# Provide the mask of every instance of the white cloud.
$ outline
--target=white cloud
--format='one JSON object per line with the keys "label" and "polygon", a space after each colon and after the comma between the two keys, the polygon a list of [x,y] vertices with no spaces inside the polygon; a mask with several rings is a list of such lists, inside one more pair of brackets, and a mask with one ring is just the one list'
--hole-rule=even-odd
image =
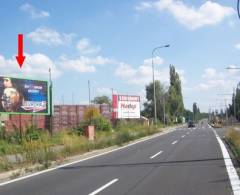
{"label": "white cloud", "polygon": [[217,3],[209,0],[204,3],[198,8],[196,8],[192,6],[186,5],[183,1],[177,0],[159,0],[155,2],[151,2],[151,6],[149,1],[146,5],[147,6],[143,6],[143,1],[138,7],[140,6],[141,10],[146,9],[153,8],[160,12],[164,11],[168,11],[171,15],[173,15],[176,20],[188,28],[192,30],[205,26],[210,25],[214,25],[220,23],[223,19],[232,15],[235,13],[234,9],[231,7],[224,6]]}
{"label": "white cloud", "polygon": [[50,16],[49,12],[45,11],[39,10],[33,6],[27,3],[23,4],[20,8],[20,10],[21,10],[29,14],[30,14],[30,15],[33,19],[42,18],[48,17]]}
{"label": "white cloud", "polygon": [[207,68],[204,70],[204,74],[201,76],[204,78],[210,78],[210,79],[217,76],[217,71],[213,68]]}
{"label": "white cloud", "polygon": [[[161,57],[157,56],[154,58],[153,57],[153,61],[154,65],[159,65],[163,64],[164,61]],[[143,63],[143,65],[150,66],[152,65],[152,58],[148,58],[150,59],[145,59]]]}
{"label": "white cloud", "polygon": [[95,72],[96,70],[96,66],[101,65],[105,65],[115,63],[115,61],[108,58],[102,57],[103,56],[91,57],[81,56],[75,59],[68,59],[68,58],[63,56],[63,57],[60,58],[59,64],[61,64],[62,68],[63,68],[67,70],[74,70],[82,73],[87,72]]}
{"label": "white cloud", "polygon": [[0,55],[0,63],[1,73],[6,75],[13,76],[32,77],[32,76],[37,77],[43,78],[48,78],[49,72],[49,68],[51,68],[53,78],[56,78],[61,75],[61,71],[59,70],[51,59],[45,55],[40,53],[36,53],[34,54],[25,54],[26,58],[24,62],[23,67],[20,69],[14,56],[10,59],[6,59],[3,55]]}
{"label": "white cloud", "polygon": [[91,45],[91,44],[90,40],[86,38],[83,38],[79,40],[76,46],[76,47],[81,54],[84,55],[91,54],[95,54],[100,52],[101,48],[100,46],[95,46]]}
{"label": "white cloud", "polygon": [[[102,95],[106,95],[110,96],[112,94],[112,89],[107,87],[100,87],[96,89],[96,91],[97,93]],[[114,91],[113,91],[114,94],[116,92]]]}
{"label": "white cloud", "polygon": [[[152,72],[151,59],[145,59],[142,65],[136,68],[124,63],[120,63],[118,67],[117,67],[115,71],[115,75],[119,77],[127,83],[129,84],[140,85],[145,85],[152,81],[153,77],[152,76]],[[158,68],[160,67],[155,65],[155,79],[168,84],[169,82],[169,69],[168,67],[162,68]],[[184,71],[182,70],[177,70],[180,76],[182,83],[186,83],[186,81],[184,77]],[[160,65],[163,61],[161,58],[157,57],[156,60],[158,60]]]}
{"label": "white cloud", "polygon": [[[218,72],[216,69],[212,68],[207,68],[204,70],[204,74],[202,75],[203,81],[202,81],[198,84],[196,88],[201,90],[204,91],[220,91],[218,90],[225,91],[232,91],[233,87],[235,87],[236,83],[237,82],[240,75],[240,71],[238,70],[228,70],[224,72]],[[229,65],[228,67],[234,68],[237,66],[233,65]]]}
{"label": "white cloud", "polygon": [[236,50],[237,49],[240,49],[240,43],[239,43],[235,45]]}
{"label": "white cloud", "polygon": [[151,8],[152,8],[152,3],[148,2],[139,2],[141,3],[134,8],[139,11],[145,10]]}
{"label": "white cloud", "polygon": [[62,33],[60,33],[55,30],[45,27],[39,27],[34,31],[27,34],[27,38],[31,39],[34,43],[50,45],[51,46],[65,45],[71,42],[73,37],[76,35],[72,33],[68,34]]}

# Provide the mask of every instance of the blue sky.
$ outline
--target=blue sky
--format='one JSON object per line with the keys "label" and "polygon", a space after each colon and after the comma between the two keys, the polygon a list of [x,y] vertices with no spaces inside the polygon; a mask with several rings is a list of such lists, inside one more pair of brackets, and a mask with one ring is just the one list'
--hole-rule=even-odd
{"label": "blue sky", "polygon": [[[216,96],[221,93],[231,93],[239,80],[240,72],[236,70],[228,71],[224,68],[228,66],[239,66],[240,58],[240,21],[237,17],[235,1],[220,0],[216,1],[170,0],[158,0],[152,1],[130,0],[115,1],[111,0],[94,1],[80,0],[20,1],[3,1],[0,8],[0,24],[1,28],[0,45],[0,61],[1,75],[15,76],[42,79],[48,78],[48,68],[51,67],[53,73],[54,99],[55,103],[72,103],[72,95],[75,103],[87,103],[88,95],[87,83],[90,79],[92,97],[105,94],[110,96],[112,87],[118,94],[134,94],[141,95],[143,102],[145,95],[145,85],[151,81],[151,52],[154,47],[170,43],[170,48],[165,48],[157,51],[154,60],[156,67],[156,78],[160,80],[167,85],[169,78],[168,68],[169,64],[174,64],[181,76],[185,108],[192,108],[192,104],[195,100],[202,111],[208,111],[209,107],[224,107],[224,98],[230,99],[230,96]],[[17,37],[18,33],[23,33],[25,46],[24,51],[27,57],[22,69],[19,69],[15,58],[17,51]]]}

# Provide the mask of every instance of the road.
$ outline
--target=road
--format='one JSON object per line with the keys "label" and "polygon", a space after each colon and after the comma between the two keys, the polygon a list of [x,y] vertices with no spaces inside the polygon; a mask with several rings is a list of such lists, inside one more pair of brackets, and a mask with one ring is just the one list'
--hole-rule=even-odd
{"label": "road", "polygon": [[83,195],[88,194],[93,195],[97,194],[112,195],[134,194],[139,195],[153,194],[160,195],[232,195],[232,189],[220,147],[215,135],[212,130],[206,124],[192,129],[184,128],[180,128],[172,132],[154,138],[110,153],[49,172],[29,178],[5,185],[0,187],[0,195]]}

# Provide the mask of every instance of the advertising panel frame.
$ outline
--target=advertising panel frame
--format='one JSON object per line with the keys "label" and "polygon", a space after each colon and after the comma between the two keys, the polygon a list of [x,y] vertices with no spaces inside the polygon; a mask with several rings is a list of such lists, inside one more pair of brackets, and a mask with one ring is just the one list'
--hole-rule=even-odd
{"label": "advertising panel frame", "polygon": [[[137,119],[141,118],[141,97],[138,95],[127,95],[117,94],[113,94],[112,97],[112,106],[113,110],[112,115],[112,119]],[[132,98],[136,98],[140,101],[132,101],[133,102],[137,102],[138,104],[138,106],[139,112],[135,118],[135,116],[131,116],[130,118],[129,111],[128,112],[128,117],[126,117],[123,113],[123,109],[119,106],[121,102],[124,103],[128,102],[127,103],[131,102],[130,100],[129,102],[129,97]],[[125,98],[123,98],[122,97],[127,97],[126,100],[123,100]],[[122,99],[121,101],[120,99],[122,98]]]}
{"label": "advertising panel frame", "polygon": [[23,80],[38,81],[42,82],[46,82],[47,86],[47,111],[46,113],[34,112],[6,112],[8,111],[4,112],[3,113],[0,109],[0,116],[1,114],[12,115],[42,115],[49,116],[50,114],[50,106],[52,106],[50,102],[50,85],[49,87],[50,82],[48,80],[40,79],[35,79],[27,77],[22,77],[6,76],[0,75],[0,78],[9,78]]}

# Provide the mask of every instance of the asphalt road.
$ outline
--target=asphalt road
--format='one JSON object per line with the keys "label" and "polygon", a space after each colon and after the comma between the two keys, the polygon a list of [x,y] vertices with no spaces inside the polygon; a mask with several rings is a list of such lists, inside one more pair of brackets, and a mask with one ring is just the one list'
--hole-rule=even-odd
{"label": "asphalt road", "polygon": [[66,167],[61,168],[44,174],[39,175],[3,186],[0,186],[0,195],[83,195],[87,194],[96,195],[94,194],[115,195],[131,194],[142,195],[176,195],[228,195],[232,194],[231,186],[225,166],[220,147],[212,130],[206,124],[193,129],[181,128],[169,133],[125,148],[108,154],[91,159]]}

